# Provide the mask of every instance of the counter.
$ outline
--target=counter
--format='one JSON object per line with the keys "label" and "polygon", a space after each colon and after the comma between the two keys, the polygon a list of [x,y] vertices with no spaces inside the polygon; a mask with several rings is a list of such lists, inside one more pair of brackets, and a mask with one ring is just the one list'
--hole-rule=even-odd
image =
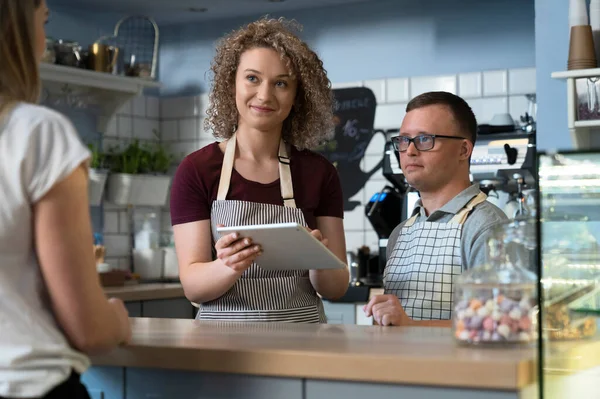
{"label": "counter", "polygon": [[[526,398],[536,390],[535,348],[508,349],[478,349],[458,347],[453,341],[450,330],[443,328],[292,324],[203,322],[191,320],[132,318],[133,340],[130,345],[118,349],[107,355],[92,357],[94,367],[83,376],[90,389],[99,384],[98,371],[102,376],[113,375],[115,379],[129,373],[124,380],[131,384],[135,381],[153,381],[152,397],[178,397],[173,395],[186,395],[175,381],[203,381],[206,391],[218,392],[207,386],[226,375],[232,380],[225,384],[233,384],[235,379],[244,378],[247,391],[218,397],[252,398],[285,397],[296,398],[331,397],[359,392],[368,392],[369,399],[379,398],[383,394],[406,398],[487,398]],[[267,394],[269,387],[285,381],[291,383],[284,396]],[[161,395],[157,381],[162,380],[167,390]],[[146,387],[130,387],[138,392],[151,389]],[[291,393],[298,386],[302,387],[297,395]],[[320,392],[324,395],[309,396],[309,392]]]}
{"label": "counter", "polygon": [[185,297],[182,285],[179,283],[142,283],[140,284],[134,284],[117,287],[105,287],[104,290],[107,296],[118,298],[126,302],[129,301],[139,301],[165,299],[181,298]]}

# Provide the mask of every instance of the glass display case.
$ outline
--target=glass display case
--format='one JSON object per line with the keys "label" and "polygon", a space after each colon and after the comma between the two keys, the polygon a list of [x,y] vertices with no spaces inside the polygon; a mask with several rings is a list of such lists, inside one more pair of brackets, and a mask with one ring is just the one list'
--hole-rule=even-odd
{"label": "glass display case", "polygon": [[600,398],[600,331],[599,327],[600,313],[600,151],[594,152],[576,152],[538,153],[539,195],[538,199],[539,231],[540,282],[538,286],[540,293],[539,347],[540,395],[543,399]]}

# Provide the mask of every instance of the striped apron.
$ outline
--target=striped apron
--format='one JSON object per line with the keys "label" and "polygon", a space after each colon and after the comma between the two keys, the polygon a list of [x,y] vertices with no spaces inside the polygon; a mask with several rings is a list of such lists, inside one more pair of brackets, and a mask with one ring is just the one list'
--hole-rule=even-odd
{"label": "striped apron", "polygon": [[[268,270],[260,269],[260,256],[241,276],[238,280],[227,292],[217,299],[199,305],[199,310],[195,319],[204,320],[222,320],[252,322],[285,322],[308,323],[325,323],[326,319],[322,302],[311,284],[308,270],[287,271],[283,270]],[[229,188],[234,162],[236,146],[236,135],[234,134],[227,144],[222,167],[217,198],[211,205],[211,226],[214,243],[221,237],[216,230],[217,225],[233,226],[294,222],[307,227],[303,213],[295,204],[288,153],[285,143],[281,140],[279,150],[279,168],[280,184],[284,206],[226,199]]]}
{"label": "striped apron", "polygon": [[392,294],[398,297],[404,310],[408,316],[414,320],[449,320],[451,316],[453,293],[453,283],[456,276],[462,273],[461,239],[462,227],[467,217],[475,206],[486,200],[487,196],[482,191],[460,211],[448,223],[426,222],[415,223],[418,215],[412,216],[401,229],[398,239],[391,253],[384,271],[383,282],[386,294]]}

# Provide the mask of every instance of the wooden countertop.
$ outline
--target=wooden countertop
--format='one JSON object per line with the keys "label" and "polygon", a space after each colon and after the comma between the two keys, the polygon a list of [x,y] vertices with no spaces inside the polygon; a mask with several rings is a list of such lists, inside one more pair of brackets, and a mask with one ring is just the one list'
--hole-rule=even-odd
{"label": "wooden countertop", "polygon": [[453,341],[450,329],[427,327],[392,327],[345,325],[319,325],[272,323],[232,323],[175,319],[131,318],[133,337],[132,344],[117,349],[107,355],[92,357],[93,364],[128,367],[144,367],[270,376],[408,384],[496,389],[516,391],[536,382],[535,348],[511,349],[507,348],[481,349],[459,347]]}
{"label": "wooden countertop", "polygon": [[124,301],[139,301],[163,299],[181,298],[185,297],[182,285],[178,283],[142,283],[138,284],[127,285],[120,287],[108,287],[104,288],[104,291],[107,296],[119,298]]}

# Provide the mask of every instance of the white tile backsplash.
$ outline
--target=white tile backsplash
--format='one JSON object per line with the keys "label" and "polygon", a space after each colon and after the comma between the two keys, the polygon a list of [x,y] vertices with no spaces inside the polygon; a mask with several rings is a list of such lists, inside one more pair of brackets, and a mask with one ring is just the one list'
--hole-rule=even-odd
{"label": "white tile backsplash", "polygon": [[346,243],[346,247],[347,251],[352,251],[356,252],[360,247],[364,245],[365,241],[365,231],[360,232],[352,231],[346,231],[345,233]]}
{"label": "white tile backsplash", "polygon": [[134,97],[132,101],[132,114],[133,116],[145,118],[146,116],[146,97],[145,97],[141,95]]}
{"label": "white tile backsplash", "polygon": [[195,140],[199,139],[198,123],[198,119],[180,119],[179,122],[179,140]]}
{"label": "white tile backsplash", "polygon": [[144,115],[148,118],[155,119],[159,119],[160,117],[160,102],[159,97],[151,96],[147,97],[146,98],[146,115]]}
{"label": "white tile backsplash", "polygon": [[332,83],[332,89],[338,89],[349,88],[362,87],[364,82],[360,81],[351,81],[353,82],[348,82]]}
{"label": "white tile backsplash", "polygon": [[506,70],[498,70],[494,71],[483,71],[483,96],[498,96],[507,95],[508,91],[508,75]]}
{"label": "white tile backsplash", "polygon": [[104,233],[119,233],[119,216],[118,212],[105,212],[104,215]]}
{"label": "white tile backsplash", "polygon": [[[118,134],[117,122],[118,116],[115,116],[111,117],[107,125],[106,126],[106,130],[104,133],[104,135],[112,137],[116,137]],[[107,117],[98,117],[104,119]]]}
{"label": "white tile backsplash", "polygon": [[508,101],[507,97],[493,97],[489,98],[484,98],[467,100],[472,109],[476,117],[478,124],[485,124],[489,123],[495,114],[508,113]]}
{"label": "white tile backsplash", "polygon": [[384,79],[378,79],[376,80],[367,80],[363,82],[363,86],[370,89],[373,93],[376,99],[376,104],[381,104],[385,103],[386,99],[386,83]]}
{"label": "white tile backsplash", "polygon": [[121,105],[121,107],[117,110],[117,114],[120,115],[125,115],[130,116],[132,113],[132,100],[130,100]]}
{"label": "white tile backsplash", "polygon": [[410,100],[409,83],[409,78],[394,78],[390,79],[386,79],[387,85],[386,89],[387,99],[387,103],[406,103]]}
{"label": "white tile backsplash", "polygon": [[154,141],[158,140],[159,128],[159,123],[157,120],[137,118],[133,118],[133,136],[142,140],[149,140]]}
{"label": "white tile backsplash", "polygon": [[119,213],[119,232],[122,234],[128,234],[130,231],[130,224],[131,222],[128,211],[122,211],[120,212]]}
{"label": "white tile backsplash", "polygon": [[508,93],[511,95],[518,94],[527,94],[536,92],[536,68],[520,68],[518,69],[510,69],[509,72],[508,83],[509,81],[509,89]]}
{"label": "white tile backsplash", "polygon": [[516,122],[520,122],[520,117],[524,115],[528,110],[529,102],[524,95],[516,95],[514,96],[510,96],[508,100],[509,108],[509,112],[513,118]]}
{"label": "white tile backsplash", "polygon": [[128,139],[132,138],[133,134],[133,127],[132,118],[129,116],[118,116],[117,127],[118,137]]}
{"label": "white tile backsplash", "polygon": [[396,103],[392,104],[382,104],[377,106],[375,113],[375,117],[374,128],[379,129],[398,129],[400,126],[404,117],[405,113],[406,104]]}
{"label": "white tile backsplash", "polygon": [[458,95],[465,99],[471,98],[482,97],[482,76],[481,72],[474,72],[470,73],[459,74],[458,78],[458,82],[459,86]]}
{"label": "white tile backsplash", "polygon": [[178,132],[179,126],[178,128],[179,120],[166,120],[164,121],[160,121],[160,130],[161,140],[166,142],[177,141],[178,139]]}
{"label": "white tile backsplash", "polygon": [[366,220],[364,211],[364,207],[362,204],[362,200],[363,196],[362,191],[350,199],[350,201],[361,201],[361,205],[357,206],[353,211],[344,211],[344,227],[345,231],[358,231],[363,232],[365,229],[365,224]]}
{"label": "white tile backsplash", "polygon": [[199,96],[190,96],[186,97],[182,97],[168,98],[161,100],[160,110],[161,119],[169,119],[184,118],[198,116],[200,113],[200,101]]}
{"label": "white tile backsplash", "polygon": [[413,98],[423,93],[431,91],[444,91],[452,93],[457,93],[457,79],[456,75],[451,75],[447,76],[422,76],[410,78],[410,96]]}

